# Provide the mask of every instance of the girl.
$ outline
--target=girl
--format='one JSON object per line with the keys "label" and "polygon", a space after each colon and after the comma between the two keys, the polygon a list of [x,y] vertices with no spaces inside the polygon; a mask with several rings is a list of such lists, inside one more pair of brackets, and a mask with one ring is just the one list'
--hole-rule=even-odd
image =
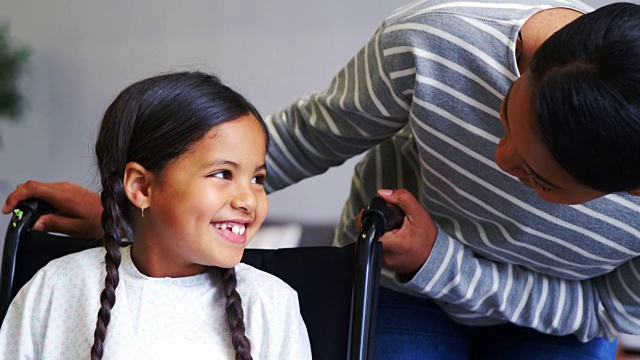
{"label": "girl", "polygon": [[[101,201],[104,208],[101,219],[105,246],[57,259],[39,271],[14,299],[0,332],[0,353],[3,359],[45,358],[50,359],[108,358],[129,359],[161,358],[264,359],[307,359],[311,357],[307,332],[301,317],[296,292],[278,278],[239,262],[245,247],[265,219],[268,205],[263,183],[266,176],[265,158],[268,140],[266,129],[260,116],[248,101],[210,75],[194,72],[162,75],[137,82],[123,91],[108,108],[102,122],[95,148],[102,186]],[[129,227],[132,231],[133,245],[123,248]]]}

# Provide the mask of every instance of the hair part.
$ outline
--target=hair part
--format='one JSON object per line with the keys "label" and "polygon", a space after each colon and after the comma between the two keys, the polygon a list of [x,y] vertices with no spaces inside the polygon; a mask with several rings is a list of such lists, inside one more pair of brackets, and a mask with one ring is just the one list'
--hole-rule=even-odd
{"label": "hair part", "polygon": [[[104,209],[101,220],[104,231],[105,261],[106,270],[105,287],[102,291],[91,353],[92,360],[102,359],[104,351],[104,343],[113,308],[116,302],[115,292],[119,282],[118,268],[121,261],[120,247],[124,244],[127,231],[131,226],[131,213],[134,206],[126,197],[123,181],[126,163],[136,162],[159,177],[170,162],[186,153],[214,127],[248,114],[254,115],[263,128],[268,147],[269,139],[266,126],[256,109],[241,95],[220,82],[215,76],[199,72],[179,72],[161,75],[136,82],[122,91],[108,108],[102,121],[95,148],[96,157],[102,185],[101,200]],[[240,296],[236,290],[235,269],[220,269],[224,279],[224,289],[227,299],[226,314],[238,360],[251,359],[249,341],[246,335]]]}
{"label": "hair part", "polygon": [[533,86],[533,103],[536,113],[539,131],[545,144],[559,164],[580,182],[594,189],[607,193],[629,191],[640,187],[640,61],[640,5],[628,3],[618,3],[602,7],[575,20],[551,36],[537,51],[530,66]]}

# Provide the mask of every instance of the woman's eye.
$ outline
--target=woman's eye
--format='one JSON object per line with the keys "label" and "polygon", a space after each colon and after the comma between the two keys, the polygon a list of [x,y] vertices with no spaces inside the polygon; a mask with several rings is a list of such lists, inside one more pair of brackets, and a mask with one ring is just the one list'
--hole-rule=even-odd
{"label": "woman's eye", "polygon": [[551,189],[542,185],[533,177],[531,177],[532,182],[535,188],[541,191],[542,192],[550,192],[551,190]]}
{"label": "woman's eye", "polygon": [[252,183],[255,184],[263,185],[265,180],[266,176],[262,175],[257,175],[259,176],[255,176],[252,180]]}
{"label": "woman's eye", "polygon": [[505,131],[505,136],[508,136],[509,134],[508,127],[506,121],[505,107],[505,103],[504,100],[501,104],[500,109],[500,121]]}
{"label": "woman's eye", "polygon": [[223,179],[230,179],[231,177],[231,172],[226,170],[221,171],[215,172],[210,175],[211,177],[215,177]]}

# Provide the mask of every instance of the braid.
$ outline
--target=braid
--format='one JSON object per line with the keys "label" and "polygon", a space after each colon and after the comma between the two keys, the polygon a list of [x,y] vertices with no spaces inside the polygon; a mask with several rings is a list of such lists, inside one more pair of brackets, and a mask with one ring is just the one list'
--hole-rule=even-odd
{"label": "braid", "polygon": [[120,246],[123,236],[123,215],[122,211],[125,197],[122,180],[118,175],[114,174],[105,178],[101,198],[104,209],[101,219],[102,226],[105,234],[103,239],[106,252],[105,258],[106,270],[105,287],[101,294],[100,299],[101,307],[98,312],[96,328],[94,334],[94,342],[91,349],[91,360],[97,360],[102,359],[107,328],[110,322],[111,316],[111,311],[115,304],[116,299],[115,292],[119,282],[119,275],[118,270],[121,260]]}
{"label": "braid", "polygon": [[245,334],[244,318],[241,299],[239,294],[236,289],[237,281],[234,268],[225,269],[219,268],[224,282],[224,290],[226,297],[226,318],[231,331],[231,335],[232,343],[236,351],[236,360],[252,360],[251,351],[251,345],[249,340]]}

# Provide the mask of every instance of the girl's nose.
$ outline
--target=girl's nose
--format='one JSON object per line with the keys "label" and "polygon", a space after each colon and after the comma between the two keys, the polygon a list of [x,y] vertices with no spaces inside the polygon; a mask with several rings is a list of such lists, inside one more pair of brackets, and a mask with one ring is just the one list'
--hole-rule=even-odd
{"label": "girl's nose", "polygon": [[254,211],[257,206],[257,198],[254,193],[250,185],[248,186],[239,186],[233,196],[231,203],[232,208],[240,209],[246,212],[250,212]]}

